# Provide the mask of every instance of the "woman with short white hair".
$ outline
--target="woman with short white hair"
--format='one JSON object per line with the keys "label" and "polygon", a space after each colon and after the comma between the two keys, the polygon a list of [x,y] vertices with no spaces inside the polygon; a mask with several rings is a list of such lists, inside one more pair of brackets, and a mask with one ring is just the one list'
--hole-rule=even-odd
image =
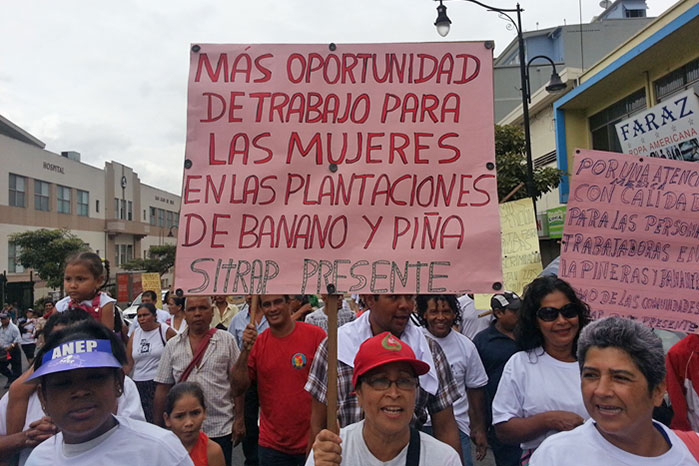
{"label": "woman with short white hair", "polygon": [[581,387],[584,404],[591,418],[582,425],[573,430],[559,433],[545,440],[531,457],[530,466],[548,466],[570,464],[573,457],[577,466],[596,465],[697,465],[696,461],[682,440],[671,430],[652,419],[653,408],[661,404],[665,391],[665,373],[664,354],[661,340],[652,330],[635,321],[617,317],[609,317],[590,324],[582,331],[578,343],[578,359],[581,371]]}

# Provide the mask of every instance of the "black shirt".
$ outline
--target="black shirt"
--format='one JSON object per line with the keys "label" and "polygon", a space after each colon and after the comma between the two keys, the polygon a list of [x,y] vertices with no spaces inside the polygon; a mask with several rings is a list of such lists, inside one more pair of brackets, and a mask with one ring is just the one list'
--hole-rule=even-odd
{"label": "black shirt", "polygon": [[488,376],[488,383],[486,387],[489,411],[493,400],[505,365],[512,355],[519,351],[519,347],[515,341],[495,328],[495,320],[488,327],[477,334],[473,340],[485,369]]}

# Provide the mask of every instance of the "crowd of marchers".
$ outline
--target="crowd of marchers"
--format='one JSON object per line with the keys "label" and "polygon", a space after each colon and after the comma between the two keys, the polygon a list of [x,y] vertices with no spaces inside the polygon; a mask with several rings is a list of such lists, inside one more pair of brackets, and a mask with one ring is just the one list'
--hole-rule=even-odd
{"label": "crowd of marchers", "polygon": [[[699,361],[699,336],[689,335],[665,353],[660,337],[639,322],[614,316],[591,322],[590,310],[567,282],[553,275],[538,277],[526,287],[521,297],[507,290],[491,296],[489,309],[477,310],[472,296],[384,294],[346,297],[265,295],[244,297],[237,305],[227,296],[184,296],[169,292],[165,309],[158,309],[156,292],[145,291],[133,322],[123,321],[112,297],[102,290],[109,277],[109,269],[94,253],[82,252],[67,259],[63,282],[68,296],[38,312],[9,307],[0,312],[0,374],[7,376],[9,390],[0,400],[0,465],[231,465],[233,447],[241,442],[246,465],[423,465],[472,465],[492,450],[497,465],[694,465],[699,457]],[[337,359],[337,425],[328,425],[328,359]],[[337,355],[329,355],[327,303],[337,303]],[[21,372],[22,350],[30,366]]]}

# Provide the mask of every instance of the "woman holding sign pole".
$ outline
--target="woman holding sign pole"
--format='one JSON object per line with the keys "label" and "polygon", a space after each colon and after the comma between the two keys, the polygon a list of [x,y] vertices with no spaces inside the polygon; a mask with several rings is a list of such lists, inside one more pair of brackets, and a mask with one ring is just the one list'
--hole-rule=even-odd
{"label": "woman holding sign pole", "polygon": [[366,418],[341,429],[339,436],[326,429],[320,431],[314,439],[312,450],[304,466],[404,465],[425,466],[429,465],[450,466],[461,466],[461,460],[452,447],[410,426],[419,389],[419,376],[429,373],[430,365],[418,359],[410,346],[389,332],[383,332],[368,339],[362,343],[354,359],[352,386]]}
{"label": "woman holding sign pole", "polygon": [[584,406],[580,389],[580,374],[576,356],[577,341],[581,330],[590,320],[588,306],[579,299],[570,285],[556,276],[544,276],[536,279],[525,288],[518,324],[515,330],[515,337],[522,351],[514,354],[506,364],[493,403],[493,423],[497,436],[504,443],[513,444],[520,443],[523,451],[522,464],[527,464],[532,453],[546,437],[558,432],[571,430],[583,423],[589,416]]}

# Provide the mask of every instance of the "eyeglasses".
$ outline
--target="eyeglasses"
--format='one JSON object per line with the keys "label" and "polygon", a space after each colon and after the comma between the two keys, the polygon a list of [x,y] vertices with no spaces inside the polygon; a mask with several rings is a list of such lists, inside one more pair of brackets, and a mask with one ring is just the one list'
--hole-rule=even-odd
{"label": "eyeglasses", "polygon": [[391,380],[386,377],[376,377],[378,378],[366,379],[364,381],[375,390],[382,390],[380,391],[388,390],[392,384],[395,384],[398,389],[403,390],[411,390],[417,387],[418,383],[418,379],[411,377],[406,377],[400,378],[396,380]]}
{"label": "eyeglasses", "polygon": [[573,318],[579,316],[579,309],[577,305],[573,303],[569,303],[560,308],[549,307],[545,307],[538,309],[536,313],[537,317],[543,321],[548,322],[554,321],[558,318],[559,314],[566,318]]}

